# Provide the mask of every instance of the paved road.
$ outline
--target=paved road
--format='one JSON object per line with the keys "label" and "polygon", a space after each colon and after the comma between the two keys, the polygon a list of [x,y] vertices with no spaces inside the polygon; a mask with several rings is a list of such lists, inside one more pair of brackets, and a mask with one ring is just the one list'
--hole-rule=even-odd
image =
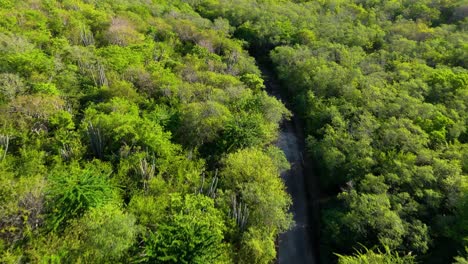
{"label": "paved road", "polygon": [[[309,219],[310,215],[308,203],[308,199],[304,179],[304,172],[302,155],[303,145],[303,139],[300,132],[297,131],[298,127],[293,120],[283,122],[278,141],[277,146],[282,149],[291,165],[291,169],[281,175],[284,180],[288,191],[292,198],[293,204],[290,210],[294,217],[295,225],[292,229],[280,235],[279,239],[278,260],[279,264],[312,264],[316,263],[316,257],[314,254],[314,241],[311,235],[311,230],[309,226]],[[268,92],[281,100],[279,83],[272,72],[266,68],[262,68],[263,75]]]}

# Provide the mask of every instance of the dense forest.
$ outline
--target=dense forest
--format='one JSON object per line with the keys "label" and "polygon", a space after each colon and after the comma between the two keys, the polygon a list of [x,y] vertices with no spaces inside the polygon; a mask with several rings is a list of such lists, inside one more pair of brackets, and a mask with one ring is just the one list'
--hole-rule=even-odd
{"label": "dense forest", "polygon": [[[306,139],[307,155],[320,182],[320,263],[468,263],[468,2],[464,0],[174,0],[0,0],[0,263],[273,263],[276,258],[276,238],[294,225],[289,208],[292,203],[280,175],[290,167],[282,151],[275,146],[281,122],[294,114],[301,122]],[[272,66],[282,83],[292,111],[266,92],[258,62]]]}

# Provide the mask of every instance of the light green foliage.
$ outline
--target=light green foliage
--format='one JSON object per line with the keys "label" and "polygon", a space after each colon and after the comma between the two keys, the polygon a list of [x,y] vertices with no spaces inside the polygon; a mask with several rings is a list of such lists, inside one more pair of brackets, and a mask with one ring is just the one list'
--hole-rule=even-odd
{"label": "light green foliage", "polygon": [[181,132],[186,136],[187,144],[201,145],[205,143],[214,141],[227,122],[231,117],[230,111],[224,106],[216,102],[211,102],[209,101],[204,103],[193,103],[186,106],[182,111],[182,119]]}
{"label": "light green foliage", "polygon": [[[91,144],[98,144],[104,148],[96,153],[97,149],[93,149],[96,156],[102,158],[104,153],[115,154],[125,150],[125,147],[143,150],[154,153],[159,157],[166,157],[172,154],[177,147],[173,145],[169,142],[170,134],[164,131],[158,124],[139,116],[139,109],[137,105],[122,98],[113,98],[110,102],[101,104],[88,108],[85,112],[85,117],[83,123],[89,137]],[[97,140],[89,134],[91,129],[100,135],[98,136],[102,142],[93,142]]]}
{"label": "light green foliage", "polygon": [[257,149],[245,149],[229,155],[224,161],[224,167],[220,174],[222,175],[221,187],[231,190],[246,204],[249,209],[249,221],[250,225],[264,228],[270,231],[276,230],[280,232],[289,228],[291,221],[290,215],[286,213],[291,201],[284,191],[284,187],[279,176],[279,169],[273,160],[268,155]]}
{"label": "light green foliage", "polygon": [[68,112],[64,111],[60,111],[60,112],[55,113],[49,120],[51,127],[61,129],[68,130],[72,130],[76,127],[73,121],[73,115]]}
{"label": "light green foliage", "polygon": [[265,88],[265,84],[264,86],[263,81],[258,75],[252,74],[246,74],[241,77],[241,81],[245,83],[249,88],[255,91],[259,91],[264,88]]}
{"label": "light green foliage", "polygon": [[397,253],[392,252],[386,247],[384,252],[366,249],[362,251],[358,251],[357,253],[352,256],[348,256],[338,255],[339,258],[338,261],[339,264],[397,264],[409,264],[416,263],[415,259],[412,255],[407,255],[401,256]]}
{"label": "light green foliage", "polygon": [[270,263],[276,257],[275,244],[275,232],[267,233],[261,231],[253,228],[250,228],[244,235],[242,239],[242,243],[243,249],[239,254],[238,259],[238,263],[252,263],[265,264]]}
{"label": "light green foliage", "polygon": [[87,212],[82,218],[72,221],[69,226],[65,231],[65,236],[66,240],[65,245],[67,251],[69,252],[65,262],[74,263],[81,262],[86,263],[90,262],[103,263],[111,263],[117,261],[126,255],[128,249],[135,243],[135,239],[138,232],[134,217],[121,211],[118,206],[111,204],[107,204],[100,207],[94,208]]}
{"label": "light green foliage", "polygon": [[170,200],[168,207],[168,214],[164,220],[157,226],[155,230],[146,235],[145,242],[145,253],[144,262],[153,263],[197,263],[216,262],[216,260],[222,253],[223,247],[222,240],[225,227],[221,218],[221,212],[214,208],[214,201],[211,199],[202,195],[188,195],[172,194]]}
{"label": "light green foliage", "polygon": [[271,157],[258,149],[243,149],[227,156],[224,160],[224,167],[220,173],[221,177],[220,186],[223,190],[222,196],[226,205],[230,208],[231,212],[235,210],[240,210],[237,203],[244,206],[244,213],[240,215],[232,215],[232,217],[244,217],[242,221],[237,221],[238,227],[242,233],[241,249],[237,256],[238,263],[269,263],[275,258],[274,241],[277,234],[290,228],[292,221],[291,216],[287,211],[291,203],[290,197],[285,193],[283,184],[279,176],[279,171],[285,168],[284,158],[273,152]]}

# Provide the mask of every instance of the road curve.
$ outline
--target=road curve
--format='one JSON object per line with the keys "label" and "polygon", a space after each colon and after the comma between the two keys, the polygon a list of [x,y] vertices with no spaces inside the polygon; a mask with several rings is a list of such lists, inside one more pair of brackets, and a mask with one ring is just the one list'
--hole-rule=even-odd
{"label": "road curve", "polygon": [[[293,228],[279,236],[278,261],[279,264],[312,264],[316,263],[314,240],[311,236],[314,230],[309,226],[311,214],[305,179],[304,178],[303,142],[302,133],[298,130],[299,128],[294,119],[284,121],[281,127],[277,146],[282,149],[291,165],[291,169],[285,172],[281,175],[285,183],[288,192],[291,196],[293,201],[290,211],[293,215],[295,223]],[[281,100],[281,88],[279,82],[272,71],[265,67],[260,66],[265,82],[266,88],[270,95],[274,96]]]}

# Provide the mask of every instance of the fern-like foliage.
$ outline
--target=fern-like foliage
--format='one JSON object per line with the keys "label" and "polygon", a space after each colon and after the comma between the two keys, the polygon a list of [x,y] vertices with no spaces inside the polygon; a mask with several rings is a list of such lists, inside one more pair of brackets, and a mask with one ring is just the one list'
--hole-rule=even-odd
{"label": "fern-like foliage", "polygon": [[68,220],[82,216],[89,208],[96,207],[110,201],[114,196],[114,190],[108,179],[108,173],[98,170],[91,166],[82,169],[76,164],[62,167],[53,171],[48,178],[49,182],[49,186],[46,196],[49,215],[48,221],[49,227],[53,230],[61,229]]}
{"label": "fern-like foliage", "polygon": [[338,263],[341,264],[415,264],[416,262],[414,257],[410,253],[406,255],[401,255],[397,252],[393,252],[385,245],[385,252],[383,252],[379,249],[374,250],[364,247],[364,245],[362,250],[357,250],[355,254],[351,256],[347,256],[336,254],[339,258]]}

